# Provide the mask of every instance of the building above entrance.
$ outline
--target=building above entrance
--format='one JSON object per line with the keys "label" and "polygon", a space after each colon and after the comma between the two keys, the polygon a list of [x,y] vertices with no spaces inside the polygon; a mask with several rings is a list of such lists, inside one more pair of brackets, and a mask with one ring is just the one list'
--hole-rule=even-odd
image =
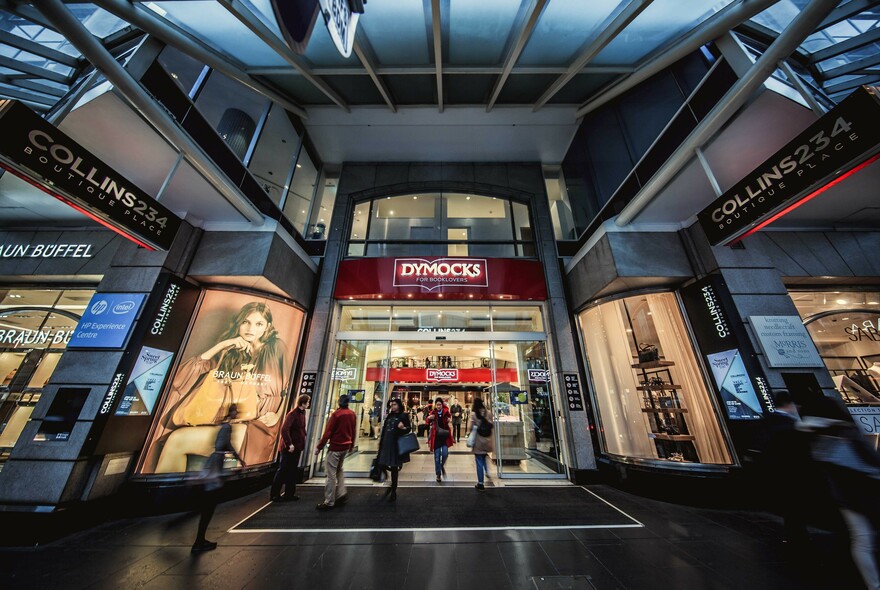
{"label": "building above entrance", "polygon": [[408,300],[492,300],[537,301],[548,299],[542,264],[538,261],[498,258],[441,257],[417,258],[370,258],[341,261],[334,296],[341,300],[399,299]]}

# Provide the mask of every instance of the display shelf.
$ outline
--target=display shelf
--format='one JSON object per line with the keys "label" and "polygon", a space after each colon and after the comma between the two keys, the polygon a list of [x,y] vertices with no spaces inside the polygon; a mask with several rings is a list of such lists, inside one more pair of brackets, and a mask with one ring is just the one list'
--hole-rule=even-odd
{"label": "display shelf", "polygon": [[647,424],[650,430],[646,435],[654,441],[658,458],[673,461],[700,462],[694,443],[696,437],[689,432],[689,427],[685,415],[689,412],[682,404],[679,394],[682,390],[682,386],[674,383],[670,369],[676,364],[671,361],[656,360],[630,365],[640,373],[640,384],[636,388],[641,398],[641,412],[647,415]]}
{"label": "display shelf", "polygon": [[647,370],[661,368],[670,367],[675,365],[675,363],[671,361],[655,360],[640,363],[632,364],[631,367],[635,369],[643,369]]}

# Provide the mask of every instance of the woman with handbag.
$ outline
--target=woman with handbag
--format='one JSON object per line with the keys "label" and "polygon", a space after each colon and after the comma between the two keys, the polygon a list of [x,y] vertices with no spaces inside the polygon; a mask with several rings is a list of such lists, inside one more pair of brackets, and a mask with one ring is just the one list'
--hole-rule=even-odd
{"label": "woman with handbag", "polygon": [[233,427],[232,440],[248,464],[266,463],[274,459],[275,444],[280,426],[281,408],[286,392],[290,366],[285,350],[287,346],[275,329],[271,310],[265,302],[255,301],[246,304],[233,316],[213,346],[182,363],[178,369],[171,387],[156,437],[147,455],[146,467],[156,473],[175,473],[189,470],[187,455],[206,456],[210,454],[217,428],[232,402],[238,407],[238,421]]}
{"label": "woman with handbag", "polygon": [[445,464],[448,457],[449,447],[453,446],[454,442],[452,435],[450,423],[451,417],[449,410],[445,407],[443,399],[439,397],[436,398],[434,408],[426,418],[426,423],[430,424],[429,443],[429,447],[434,453],[436,481],[441,482],[441,476],[445,476]]}
{"label": "woman with handbag", "polygon": [[381,429],[381,436],[377,458],[378,465],[383,469],[387,469],[391,475],[391,486],[386,490],[385,494],[391,502],[396,500],[399,474],[400,470],[404,464],[410,461],[409,453],[399,454],[398,441],[400,437],[411,432],[411,425],[408,413],[404,411],[402,400],[395,398],[389,401],[389,410]]}
{"label": "woman with handbag", "polygon": [[474,453],[478,483],[474,487],[478,490],[484,490],[484,477],[488,475],[487,460],[487,455],[494,451],[493,422],[491,412],[485,405],[482,399],[476,398],[471,407],[469,428],[468,445]]}

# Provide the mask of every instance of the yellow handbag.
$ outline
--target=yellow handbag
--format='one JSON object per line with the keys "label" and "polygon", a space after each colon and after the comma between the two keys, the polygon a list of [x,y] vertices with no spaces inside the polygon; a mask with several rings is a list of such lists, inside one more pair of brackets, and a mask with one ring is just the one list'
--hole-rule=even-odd
{"label": "yellow handbag", "polygon": [[[252,375],[253,365],[242,365],[241,371],[235,372],[237,379],[226,376],[217,380],[211,372],[201,384],[175,412],[173,422],[178,425],[211,425],[220,423],[227,414],[231,404],[235,402],[237,409],[237,420],[243,421],[256,419],[258,401],[257,386]],[[222,366],[222,357],[218,366]]]}

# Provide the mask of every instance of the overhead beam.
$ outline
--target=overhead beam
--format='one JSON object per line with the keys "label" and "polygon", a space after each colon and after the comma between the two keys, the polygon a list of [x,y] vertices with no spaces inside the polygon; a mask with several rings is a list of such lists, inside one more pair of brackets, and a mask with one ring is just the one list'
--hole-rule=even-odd
{"label": "overhead beam", "polygon": [[849,0],[833,11],[815,29],[820,30],[856,16],[862,12],[876,5],[876,0]]}
{"label": "overhead beam", "polygon": [[66,93],[63,89],[45,85],[34,81],[32,79],[20,78],[8,75],[0,75],[0,82],[4,83],[24,89],[54,97],[59,98],[63,97]]}
{"label": "overhead beam", "polygon": [[75,68],[79,66],[80,62],[76,57],[66,54],[20,36],[4,31],[0,31],[0,42],[13,47],[58,63],[70,67]]}
{"label": "overhead beam", "polygon": [[505,59],[500,75],[496,81],[486,108],[487,112],[491,111],[512,71],[531,35],[546,5],[548,0],[530,0],[529,12],[528,17],[523,24],[515,43],[514,43]]}
{"label": "overhead beam", "polygon": [[636,196],[626,206],[614,222],[619,226],[627,226],[690,161],[696,149],[705,145],[734,115],[752,96],[759,87],[776,71],[779,62],[791,54],[814,31],[816,27],[838,4],[840,0],[812,0],[798,15],[752,66],[729,90],[659,169],[641,188]]}
{"label": "overhead beam", "polygon": [[45,79],[58,83],[68,85],[72,82],[71,77],[59,73],[17,60],[2,56],[0,56],[0,67],[4,67],[9,69],[27,74],[36,78]]}
{"label": "overhead beam", "polygon": [[[436,70],[431,66],[392,66],[390,67],[375,67],[375,72],[379,75],[387,76],[404,75],[433,75]],[[443,69],[444,74],[453,75],[500,75],[504,70],[497,66],[448,66]],[[369,75],[363,68],[349,67],[335,67],[331,68],[313,68],[311,73],[324,77],[334,76]],[[563,74],[568,69],[563,67],[529,66],[521,66],[512,68],[510,75]],[[587,74],[610,75],[630,74],[635,71],[634,66],[588,66],[578,73]],[[296,71],[286,67],[254,67],[244,70],[248,75],[276,76],[293,75],[299,75]]]}
{"label": "overhead beam", "polygon": [[436,82],[439,112],[443,112],[444,108],[443,93],[443,72],[441,19],[440,10],[440,0],[431,0],[432,37],[434,53]]}
{"label": "overhead beam", "polygon": [[33,94],[22,90],[5,87],[0,87],[0,96],[17,99],[39,105],[43,108],[51,108],[58,101],[47,97]]}
{"label": "overhead beam", "polygon": [[866,69],[877,67],[880,62],[880,55],[875,54],[857,61],[844,64],[828,70],[818,70],[818,78],[823,81],[828,81],[846,75],[857,75]]}
{"label": "overhead beam", "polygon": [[777,0],[742,0],[732,4],[703,22],[669,48],[663,49],[645,63],[637,68],[635,72],[618,83],[612,86],[581,106],[576,113],[576,117],[580,118],[612,100],[706,44],[720,37],[736,26],[779,1]]}
{"label": "overhead beam", "polygon": [[537,111],[543,106],[573,78],[621,32],[653,2],[653,0],[631,0],[617,15],[610,17],[597,28],[600,32],[596,38],[587,46],[569,67],[565,73],[554,81],[533,106],[533,111]]}
{"label": "overhead beam", "polygon": [[144,89],[131,75],[84,26],[60,0],[40,0],[39,10],[76,49],[125,97],[139,114],[154,127],[177,149],[185,154],[192,165],[244,218],[256,225],[261,225],[265,222],[262,213],[246,198],[232,181],[177,124],[171,117]]}
{"label": "overhead beam", "polygon": [[397,109],[390,92],[383,81],[376,72],[372,57],[372,51],[367,37],[362,28],[356,36],[353,47],[355,53],[386,103],[392,112],[396,113]]}
{"label": "overhead beam", "polygon": [[219,4],[223,6],[238,20],[285,61],[295,68],[314,86],[332,101],[347,112],[350,112],[350,108],[340,96],[322,80],[313,74],[303,60],[298,56],[255,14],[240,0],[218,0]]}
{"label": "overhead beam", "polygon": [[268,98],[293,113],[305,119],[309,116],[302,107],[291,100],[256,80],[246,73],[241,65],[235,63],[229,58],[212,49],[175,25],[160,17],[152,11],[138,4],[132,4],[126,0],[94,0],[95,4],[153,36],[170,46],[175,48],[204,64],[235,80],[254,91]]}
{"label": "overhead beam", "polygon": [[880,42],[880,28],[876,28],[866,32],[852,37],[844,41],[834,43],[828,47],[809,54],[810,61],[814,63],[822,61],[842,54],[869,44]]}

